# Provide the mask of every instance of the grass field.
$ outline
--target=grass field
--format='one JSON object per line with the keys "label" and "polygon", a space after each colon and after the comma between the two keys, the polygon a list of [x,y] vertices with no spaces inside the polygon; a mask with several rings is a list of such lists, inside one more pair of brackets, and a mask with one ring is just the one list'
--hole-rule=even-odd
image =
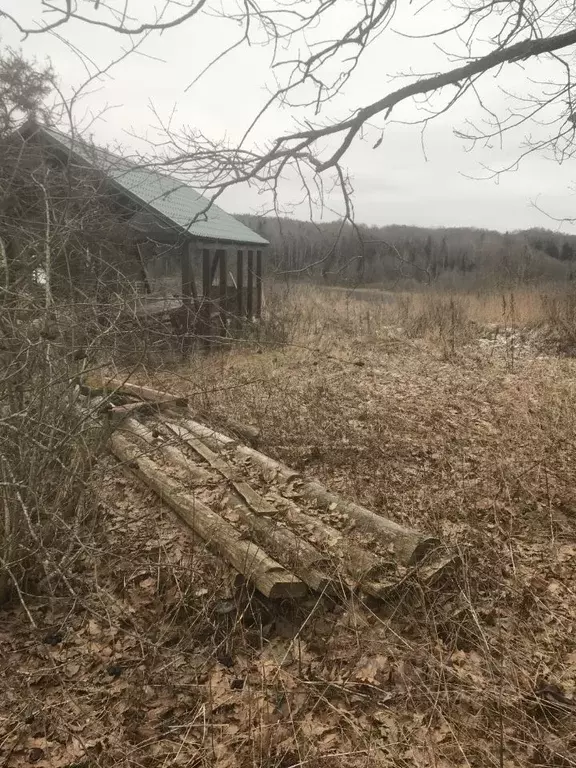
{"label": "grass field", "polygon": [[[139,370],[135,378],[190,395],[192,408],[217,428],[230,416],[261,428],[260,449],[393,520],[436,533],[459,552],[461,563],[432,592],[410,591],[385,606],[353,601],[335,606],[313,601],[301,610],[254,600],[234,604],[225,568],[202,547],[192,548],[167,512],[105,459],[97,471],[102,516],[79,556],[82,598],[45,601],[46,627],[66,625],[65,642],[41,646],[26,633],[26,615],[16,606],[9,618],[24,655],[19,670],[4,668],[4,683],[21,704],[21,718],[5,720],[4,732],[17,732],[20,740],[4,736],[10,767],[37,757],[37,765],[167,765],[278,768],[512,766],[576,766],[576,362],[564,353],[572,341],[572,301],[549,291],[472,295],[353,292],[302,286],[268,292],[265,323],[251,342],[230,342],[215,352],[163,370]],[[61,761],[47,759],[50,744]]]}

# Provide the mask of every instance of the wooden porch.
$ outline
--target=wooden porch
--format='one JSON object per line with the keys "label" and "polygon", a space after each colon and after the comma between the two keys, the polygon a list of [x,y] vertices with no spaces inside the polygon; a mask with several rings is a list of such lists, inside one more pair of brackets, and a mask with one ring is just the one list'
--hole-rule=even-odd
{"label": "wooden porch", "polygon": [[152,295],[146,273],[144,248],[138,249],[147,296],[142,298],[136,312],[141,316],[167,315],[175,332],[184,337],[184,347],[190,347],[196,339],[206,346],[210,346],[213,341],[230,335],[244,326],[245,322],[260,319],[262,314],[263,294],[263,250],[218,243],[212,244],[191,240],[185,242],[180,248],[181,293],[169,299]]}

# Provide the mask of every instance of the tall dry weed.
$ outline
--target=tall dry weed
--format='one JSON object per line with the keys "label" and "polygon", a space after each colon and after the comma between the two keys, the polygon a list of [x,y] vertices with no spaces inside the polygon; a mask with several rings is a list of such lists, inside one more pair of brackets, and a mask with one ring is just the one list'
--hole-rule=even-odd
{"label": "tall dry weed", "polygon": [[576,290],[570,288],[569,290],[544,293],[541,298],[544,322],[550,338],[558,350],[565,354],[576,355]]}
{"label": "tall dry weed", "polygon": [[416,338],[426,337],[435,341],[439,344],[445,356],[454,356],[459,348],[473,337],[473,324],[469,317],[467,307],[462,297],[431,293],[420,296],[415,301],[411,296],[403,295],[397,298],[397,306],[399,323],[403,326],[409,337]]}

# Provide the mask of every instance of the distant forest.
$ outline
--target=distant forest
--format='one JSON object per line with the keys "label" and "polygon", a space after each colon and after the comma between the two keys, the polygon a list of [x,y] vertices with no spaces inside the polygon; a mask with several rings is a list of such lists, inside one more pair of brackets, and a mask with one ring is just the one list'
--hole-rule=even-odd
{"label": "distant forest", "polygon": [[271,242],[271,270],[279,276],[287,275],[322,279],[328,282],[383,283],[407,282],[436,283],[472,287],[483,284],[502,284],[576,280],[576,237],[538,228],[502,234],[495,231],[471,228],[425,228],[395,225],[381,227],[360,225],[354,227],[335,222],[318,225],[294,219],[240,215],[239,219]]}

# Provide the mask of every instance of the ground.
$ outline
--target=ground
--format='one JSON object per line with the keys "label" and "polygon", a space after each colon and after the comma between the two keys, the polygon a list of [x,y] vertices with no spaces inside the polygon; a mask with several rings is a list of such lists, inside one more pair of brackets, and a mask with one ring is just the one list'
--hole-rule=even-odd
{"label": "ground", "polygon": [[574,458],[576,415],[575,361],[559,353],[534,309],[535,296],[415,297],[302,288],[268,298],[266,326],[259,338],[159,370],[140,369],[135,378],[190,395],[193,411],[223,429],[229,416],[261,428],[260,449],[392,519],[438,535],[460,553],[460,563],[431,591],[401,593],[388,604],[311,600],[303,605],[278,605],[235,587],[229,570],[200,542],[193,542],[166,509],[105,456],[99,461],[85,505],[91,511],[70,548],[69,579],[41,596],[25,595],[28,614],[17,600],[2,616],[0,748],[4,765],[72,766],[165,765],[277,768],[367,766],[567,766],[576,765],[576,469]]}

